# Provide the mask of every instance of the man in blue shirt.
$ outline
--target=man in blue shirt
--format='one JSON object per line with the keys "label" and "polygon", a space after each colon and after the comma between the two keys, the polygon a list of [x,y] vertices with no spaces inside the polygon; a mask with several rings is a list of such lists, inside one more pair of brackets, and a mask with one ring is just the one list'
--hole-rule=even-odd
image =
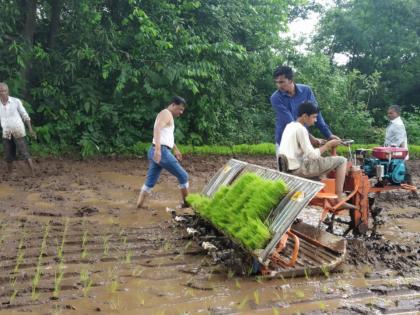
{"label": "man in blue shirt", "polygon": [[[299,105],[305,102],[310,102],[318,106],[316,99],[313,92],[309,86],[302,84],[296,84],[294,81],[294,77],[293,70],[287,66],[281,66],[276,68],[273,75],[278,90],[273,93],[270,99],[271,104],[276,116],[275,132],[276,152],[280,144],[283,132],[287,124],[297,119],[298,109]],[[317,118],[317,121],[315,125],[327,139],[341,139],[334,135],[333,135],[319,111]],[[325,140],[318,139],[310,135],[310,139],[313,146],[317,147],[325,143]]]}

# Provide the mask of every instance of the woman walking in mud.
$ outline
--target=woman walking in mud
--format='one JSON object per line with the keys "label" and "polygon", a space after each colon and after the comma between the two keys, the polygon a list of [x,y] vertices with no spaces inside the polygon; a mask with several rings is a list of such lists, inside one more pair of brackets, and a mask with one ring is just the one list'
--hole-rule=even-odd
{"label": "woman walking in mud", "polygon": [[181,97],[175,96],[167,108],[163,110],[157,115],[154,126],[153,137],[153,141],[148,153],[149,164],[146,179],[140,191],[137,202],[137,208],[143,207],[147,194],[149,194],[159,178],[162,170],[165,169],[177,178],[183,202],[181,206],[183,207],[187,206],[186,198],[188,194],[188,174],[179,163],[182,159],[182,155],[175,144],[174,137],[174,117],[178,117],[183,114],[187,102]]}

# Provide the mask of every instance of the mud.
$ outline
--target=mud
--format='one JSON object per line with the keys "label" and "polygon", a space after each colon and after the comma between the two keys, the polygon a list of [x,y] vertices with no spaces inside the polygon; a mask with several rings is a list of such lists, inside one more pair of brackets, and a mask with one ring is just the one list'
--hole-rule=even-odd
{"label": "mud", "polygon": [[[27,178],[24,163],[17,163],[14,176],[3,174],[6,165],[0,164],[0,314],[237,314],[378,314],[415,313],[420,310],[420,286],[419,245],[420,241],[419,198],[405,191],[393,191],[377,196],[375,206],[383,209],[366,237],[348,237],[347,259],[337,272],[321,276],[308,276],[300,278],[268,280],[243,272],[249,268],[245,258],[236,262],[228,249],[233,246],[227,239],[218,245],[226,250],[210,254],[188,235],[182,223],[173,220],[173,215],[166,208],[175,208],[180,202],[175,179],[164,172],[145,209],[135,209],[134,205],[138,190],[146,175],[147,161],[139,158],[106,158],[86,161],[63,159],[44,159],[36,161],[37,177]],[[200,191],[204,185],[230,157],[215,157],[187,156],[183,163],[190,175],[192,191]],[[238,156],[236,158],[275,169],[275,161],[270,157],[256,157]],[[420,187],[420,161],[409,161],[415,184]],[[208,240],[216,236],[209,233]]]}

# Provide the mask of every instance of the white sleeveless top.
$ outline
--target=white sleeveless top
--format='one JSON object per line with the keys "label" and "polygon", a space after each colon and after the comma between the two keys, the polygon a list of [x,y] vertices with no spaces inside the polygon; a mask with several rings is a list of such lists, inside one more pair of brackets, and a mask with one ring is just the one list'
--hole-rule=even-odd
{"label": "white sleeveless top", "polygon": [[[171,118],[171,123],[170,125],[165,127],[160,130],[160,144],[163,145],[167,146],[172,149],[174,145],[174,132],[175,128],[174,121],[172,114],[168,109],[164,109],[170,112]],[[154,124],[155,127],[156,125],[157,117]],[[153,144],[155,144],[155,140],[153,137]]]}

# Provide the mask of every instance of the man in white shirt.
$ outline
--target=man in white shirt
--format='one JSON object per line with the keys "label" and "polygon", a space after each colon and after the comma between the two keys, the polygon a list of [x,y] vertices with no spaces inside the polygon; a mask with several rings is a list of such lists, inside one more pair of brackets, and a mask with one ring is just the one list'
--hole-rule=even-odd
{"label": "man in white shirt", "polygon": [[7,84],[3,82],[0,82],[0,118],[2,130],[2,136],[4,153],[7,164],[8,172],[11,173],[13,169],[13,161],[16,160],[16,149],[27,162],[33,176],[34,174],[34,169],[32,160],[29,153],[25,138],[26,135],[24,123],[25,122],[31,135],[36,139],[36,135],[32,128],[30,118],[22,104],[22,103],[19,99],[9,96],[9,90]]}
{"label": "man in white shirt", "polygon": [[181,207],[187,207],[188,205],[186,198],[188,194],[189,182],[189,178],[188,174],[178,161],[182,161],[182,155],[175,144],[174,131],[175,129],[174,118],[181,116],[185,110],[186,102],[184,98],[175,95],[166,109],[164,109],[157,115],[154,126],[152,145],[148,152],[149,165],[147,173],[146,180],[141,189],[137,201],[137,208],[143,207],[147,194],[149,194],[157,182],[163,169],[165,169],[177,178],[182,198],[182,202]]}
{"label": "man in white shirt", "polygon": [[386,130],[384,146],[389,147],[393,146],[394,147],[408,148],[408,144],[406,130],[403,122],[400,116],[400,107],[397,105],[393,105],[389,107],[387,114],[390,122]]}
{"label": "man in white shirt", "polygon": [[288,124],[283,132],[282,139],[277,154],[287,158],[288,170],[291,174],[307,178],[322,177],[331,171],[336,170],[336,193],[339,199],[345,199],[345,194],[343,191],[344,182],[346,173],[347,159],[340,156],[334,156],[322,157],[321,154],[341,144],[341,139],[333,139],[328,141],[323,145],[316,149],[311,144],[307,128],[315,124],[319,110],[317,106],[310,102],[303,102],[298,109],[298,116],[297,120]]}
{"label": "man in white shirt", "polygon": [[[400,117],[401,111],[400,107],[397,105],[392,105],[388,108],[387,115],[390,122],[386,129],[384,145],[386,147],[397,147],[404,148],[408,150],[408,144],[407,135],[404,123]],[[408,184],[412,184],[412,178],[408,167],[406,162],[405,168],[406,166],[406,181]],[[410,159],[408,153],[406,159],[406,160]]]}

